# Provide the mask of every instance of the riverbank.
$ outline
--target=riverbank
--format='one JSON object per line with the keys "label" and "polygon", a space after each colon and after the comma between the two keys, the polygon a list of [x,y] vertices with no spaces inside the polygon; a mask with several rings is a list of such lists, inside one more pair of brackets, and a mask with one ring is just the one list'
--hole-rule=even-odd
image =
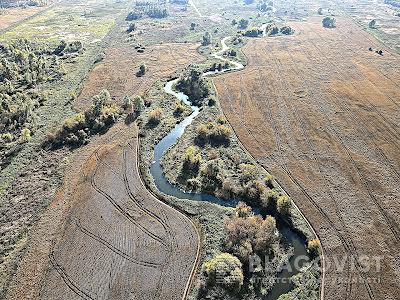
{"label": "riverbank", "polygon": [[[219,124],[229,127],[223,117],[217,101],[212,105],[203,105],[199,110],[192,106],[193,115],[185,119],[186,124],[181,128],[175,128],[179,136],[175,133],[165,138],[170,143],[174,144],[163,157],[161,161],[168,180],[184,190],[191,190],[197,192],[206,192],[220,197],[229,198],[233,194],[227,195],[220,189],[213,192],[193,189],[193,185],[189,188],[187,180],[181,180],[185,154],[189,147],[196,147],[195,151],[199,153],[204,161],[218,159],[220,169],[224,170],[224,175],[235,187],[240,181],[239,175],[244,172],[239,166],[246,165],[252,167],[255,175],[253,179],[262,180],[270,176],[264,169],[260,168],[248,153],[243,150],[235,135],[231,135],[228,146],[216,148],[210,145],[202,148],[196,145],[197,127],[218,120]],[[164,195],[158,191],[153,177],[149,172],[149,167],[154,167],[154,161],[149,158],[148,151],[154,150],[149,141],[158,143],[169,129],[173,129],[171,122],[160,120],[161,124],[157,124],[161,131],[146,131],[143,135],[144,147],[142,152],[142,173],[149,187],[168,201],[189,213],[193,206],[202,207],[200,211],[196,210],[193,216],[206,221],[200,225],[206,233],[203,240],[206,255],[202,256],[203,262],[223,249],[224,231],[223,219],[232,215],[232,209],[224,207],[224,213],[216,214],[217,218],[213,220],[213,216],[205,206],[216,212],[222,208],[209,203],[175,199]],[[302,236],[306,241],[316,238],[299,211],[295,207],[291,209],[290,218],[283,218],[287,224]],[[177,81],[170,80],[165,88],[169,94],[166,99],[170,99],[171,95],[180,98],[170,87]],[[309,277],[310,273],[314,276],[317,271],[313,267],[299,273],[297,277]],[[218,55],[228,50],[224,39],[222,43],[222,51],[214,54],[212,58],[226,60]],[[229,61],[230,65],[235,69],[240,69],[244,66],[240,63]],[[208,233],[215,232],[216,228],[219,238],[210,241]],[[143,123],[148,123],[149,115],[141,116],[142,128],[147,128]],[[318,299],[318,286],[306,287],[313,290],[313,295]],[[279,196],[285,195],[284,191],[276,185],[273,186]],[[194,298],[200,282],[201,275],[200,270],[197,279],[197,287],[192,294]],[[178,197],[184,198],[184,192],[175,191],[171,193]],[[160,157],[157,147],[165,142],[164,139],[156,148],[156,165]],[[211,197],[195,196],[194,199],[203,200],[210,200]],[[173,115],[172,106],[167,113],[163,102],[164,114]],[[275,298],[264,298],[267,299],[276,299],[283,293],[273,293]],[[182,136],[175,145],[173,139],[177,139],[183,131]],[[174,188],[166,189],[160,188],[167,193],[171,192]],[[156,175],[156,182],[159,188],[160,177]],[[161,168],[156,171],[152,170],[153,175],[160,173]],[[214,91],[211,91],[210,98],[215,98]],[[293,288],[298,289],[302,287],[293,285],[288,291]],[[193,194],[189,194],[188,198],[192,198]],[[206,75],[213,75],[209,71]],[[164,150],[169,147],[164,146]],[[168,185],[168,182],[162,184]],[[166,119],[170,119],[170,115]]]}

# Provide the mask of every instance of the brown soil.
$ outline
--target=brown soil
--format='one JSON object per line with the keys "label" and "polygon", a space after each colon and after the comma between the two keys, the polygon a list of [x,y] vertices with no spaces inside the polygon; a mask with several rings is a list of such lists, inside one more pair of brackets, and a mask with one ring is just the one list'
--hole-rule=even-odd
{"label": "brown soil", "polygon": [[[400,251],[398,246],[400,241],[400,133],[399,129],[400,119],[400,58],[383,47],[348,19],[338,18],[336,29],[323,29],[320,17],[303,22],[290,23],[296,30],[296,36],[258,39],[251,40],[244,49],[249,64],[242,72],[223,75],[214,79],[223,110],[243,144],[257,160],[273,174],[292,197],[315,228],[320,237],[327,259],[332,263],[335,256],[340,261],[347,256],[347,262],[343,271],[331,266],[326,269],[325,299],[397,299],[400,286]],[[380,270],[376,272],[375,263],[369,271],[363,269],[363,254],[371,259],[376,256],[383,256]],[[367,49],[383,49],[383,56]],[[349,262],[352,258],[355,262],[353,268]]]}
{"label": "brown soil", "polygon": [[[130,97],[143,93],[153,84],[158,80],[169,76],[177,70],[181,69],[191,63],[199,62],[205,59],[197,52],[198,44],[162,44],[146,47],[145,53],[138,53],[132,46],[114,47],[108,48],[106,52],[106,58],[92,70],[86,83],[82,91],[77,100],[76,105],[78,109],[86,109],[91,103],[91,97],[99,93],[100,89],[108,89],[111,95],[117,102],[122,103],[123,97],[127,95]],[[141,63],[145,63],[148,69],[145,75],[141,77],[135,76]]]}
{"label": "brown soil", "polygon": [[137,170],[137,129],[135,125],[128,126],[118,124],[107,133],[82,150],[70,167],[63,186],[55,200],[43,215],[31,237],[31,241],[6,299],[155,299],[181,299],[186,291],[188,281],[192,274],[195,261],[198,255],[199,237],[196,229],[190,220],[180,213],[156,199],[143,185]]}
{"label": "brown soil", "polygon": [[45,7],[30,7],[26,8],[12,8],[8,9],[0,10],[0,30],[4,30],[5,29],[11,25],[21,21],[27,18],[32,16],[37,13],[45,9]]}

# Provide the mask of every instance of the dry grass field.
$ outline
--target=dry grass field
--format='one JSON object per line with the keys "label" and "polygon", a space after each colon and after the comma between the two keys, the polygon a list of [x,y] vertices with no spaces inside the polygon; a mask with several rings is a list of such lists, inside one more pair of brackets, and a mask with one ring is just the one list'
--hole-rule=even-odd
{"label": "dry grass field", "polygon": [[[79,175],[71,169],[61,193],[39,222],[29,248],[9,293],[8,299],[181,299],[186,291],[188,281],[191,276],[198,253],[199,239],[197,231],[191,221],[181,214],[158,200],[144,187],[137,171],[136,139],[137,127],[119,124],[92,146],[84,152],[92,152],[89,156],[83,153],[72,167],[80,164]],[[56,219],[61,222],[58,231]],[[61,213],[60,206],[64,206],[64,213]],[[52,235],[56,237],[50,242]],[[46,229],[49,234],[43,234]]]}
{"label": "dry grass field", "polygon": [[[379,44],[370,36],[346,18],[338,18],[336,29],[326,29],[321,26],[321,18],[312,18],[306,22],[295,22],[291,24],[296,30],[295,36],[257,39],[251,40],[244,48],[249,64],[242,72],[223,75],[214,79],[223,110],[242,143],[259,162],[273,174],[292,197],[315,228],[320,237],[327,261],[332,264],[326,268],[325,299],[382,299],[397,300],[400,287],[400,227],[400,69],[400,58]],[[343,270],[332,265],[334,259],[345,263]],[[368,271],[365,255],[369,257],[372,265]],[[374,51],[378,49],[383,49],[383,57]],[[375,259],[382,259],[380,269]]]}
{"label": "dry grass field", "polygon": [[[122,99],[127,95],[131,97],[143,93],[159,79],[168,77],[177,70],[181,69],[191,63],[199,62],[205,59],[196,51],[199,45],[193,44],[163,44],[146,47],[145,53],[138,53],[132,46],[112,47],[108,48],[106,52],[106,58],[92,70],[86,82],[84,87],[77,100],[76,105],[79,109],[87,108],[92,102],[91,98],[103,89],[108,89],[111,95],[117,102],[122,103]],[[142,63],[145,63],[148,69],[145,76],[137,77],[136,73]]]}
{"label": "dry grass field", "polygon": [[5,29],[11,25],[21,21],[27,18],[32,16],[46,8],[44,7],[31,7],[25,8],[17,7],[19,8],[14,8],[4,9],[0,10],[0,30],[4,30]]}

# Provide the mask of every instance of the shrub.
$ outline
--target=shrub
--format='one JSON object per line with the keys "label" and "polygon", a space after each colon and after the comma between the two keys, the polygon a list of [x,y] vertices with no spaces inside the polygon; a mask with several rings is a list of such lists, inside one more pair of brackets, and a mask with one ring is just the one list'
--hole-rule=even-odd
{"label": "shrub", "polygon": [[145,64],[141,64],[139,67],[139,69],[137,73],[135,74],[139,77],[144,76],[146,74],[147,68]]}
{"label": "shrub", "polygon": [[230,142],[230,138],[231,134],[232,134],[231,129],[224,125],[219,125],[210,133],[209,137],[210,143],[218,145],[223,144],[227,144]]}
{"label": "shrub", "polygon": [[258,172],[256,166],[249,164],[240,164],[239,167],[241,171],[242,172],[241,177],[242,182],[246,183],[250,181],[250,180],[254,180],[256,177]]}
{"label": "shrub", "polygon": [[277,200],[277,211],[282,215],[289,215],[292,203],[290,198],[289,197],[285,195],[286,196],[280,196]]}
{"label": "shrub", "polygon": [[293,29],[289,26],[284,26],[280,28],[280,32],[285,35],[289,35],[293,34]]}
{"label": "shrub", "polygon": [[267,187],[271,188],[271,189],[273,188],[273,184],[274,178],[273,176],[269,174],[270,175],[268,175],[264,177],[264,181]]}
{"label": "shrub", "polygon": [[6,143],[10,143],[12,142],[14,138],[12,134],[10,133],[6,133],[2,134],[1,138],[2,136],[2,138],[5,142]]}
{"label": "shrub", "polygon": [[157,108],[153,110],[149,113],[149,121],[150,123],[155,125],[159,124],[162,118],[163,114],[163,112],[161,108]]}
{"label": "shrub", "polygon": [[191,147],[188,147],[185,153],[184,162],[184,167],[189,169],[198,168],[201,163],[202,159],[201,154],[197,153],[196,154],[196,150],[194,146],[189,146]]}
{"label": "shrub", "polygon": [[325,17],[322,21],[323,27],[328,28],[335,28],[336,26],[336,19],[332,17]]}
{"label": "shrub", "polygon": [[272,26],[269,30],[268,34],[269,36],[278,34],[279,32],[279,28],[276,26]]}
{"label": "shrub", "polygon": [[23,142],[24,142],[28,141],[31,137],[31,130],[27,128],[23,128],[21,131],[21,138]]}
{"label": "shrub", "polygon": [[242,264],[238,258],[228,253],[223,253],[216,256],[210,260],[205,262],[202,267],[203,272],[207,278],[208,285],[212,286],[219,285],[223,287],[228,290],[238,292],[242,287],[244,278],[242,268]]}
{"label": "shrub", "polygon": [[242,18],[239,22],[239,26],[237,26],[241,29],[246,29],[248,27],[249,21]]}
{"label": "shrub", "polygon": [[129,96],[126,95],[123,100],[123,109],[128,110],[132,110],[132,102]]}
{"label": "shrub", "polygon": [[144,102],[142,98],[143,97],[137,96],[134,99],[134,111],[139,115],[143,110],[144,106]]}
{"label": "shrub", "polygon": [[175,116],[179,116],[183,113],[185,109],[184,105],[180,102],[178,101],[177,103],[176,101],[174,113]]}
{"label": "shrub", "polygon": [[376,25],[376,20],[374,19],[370,21],[369,24],[369,28],[370,28],[374,29]]}
{"label": "shrub", "polygon": [[203,35],[202,45],[205,46],[207,46],[211,44],[212,43],[212,39],[210,34],[211,33],[207,32]]}
{"label": "shrub", "polygon": [[130,23],[132,24],[129,24],[127,31],[127,33],[131,33],[131,32],[135,31],[136,27],[135,23]]}
{"label": "shrub", "polygon": [[309,241],[307,247],[309,252],[312,257],[316,257],[316,256],[320,255],[320,251],[321,247],[320,241],[318,239],[314,239]]}

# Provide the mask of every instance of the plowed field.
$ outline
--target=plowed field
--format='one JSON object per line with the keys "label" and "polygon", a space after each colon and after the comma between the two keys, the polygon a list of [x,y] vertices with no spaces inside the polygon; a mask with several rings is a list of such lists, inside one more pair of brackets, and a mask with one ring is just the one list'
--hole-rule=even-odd
{"label": "plowed field", "polygon": [[[81,170],[75,170],[80,179],[69,201],[72,204],[63,229],[58,231],[56,241],[49,254],[49,263],[48,270],[37,285],[27,290],[22,286],[29,286],[29,271],[33,279],[37,274],[31,267],[36,266],[35,255],[27,255],[17,275],[24,283],[14,289],[9,299],[27,299],[27,294],[34,295],[33,289],[40,290],[40,299],[166,299],[182,299],[186,292],[198,255],[199,239],[197,231],[192,222],[179,212],[155,198],[143,185],[137,169],[137,149],[136,128],[128,128],[132,131],[129,139],[121,140],[119,136],[125,134],[120,131],[95,151],[84,164]],[[46,249],[37,247],[39,256]]]}
{"label": "plowed field", "polygon": [[[290,24],[296,31],[296,35],[284,37],[253,39],[244,48],[249,64],[243,71],[216,77],[215,82],[223,110],[242,143],[259,162],[273,174],[292,197],[315,228],[321,239],[327,260],[325,288],[326,299],[397,299],[400,286],[400,127],[400,58],[382,46],[348,19],[338,17],[336,29],[324,29],[319,18]],[[375,53],[375,49],[383,49],[383,56]],[[343,264],[343,271],[334,261]]]}

